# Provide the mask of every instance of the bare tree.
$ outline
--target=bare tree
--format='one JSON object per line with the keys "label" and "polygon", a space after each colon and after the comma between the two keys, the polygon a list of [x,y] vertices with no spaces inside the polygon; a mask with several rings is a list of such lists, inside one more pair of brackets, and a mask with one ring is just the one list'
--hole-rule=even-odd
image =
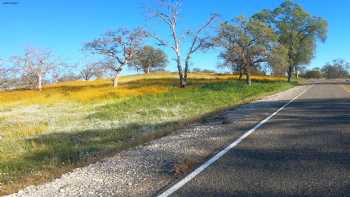
{"label": "bare tree", "polygon": [[[171,37],[167,39],[160,38],[158,35],[152,33],[149,35],[156,40],[160,46],[165,46],[173,50],[175,54],[175,58],[177,66],[180,83],[180,87],[186,87],[187,83],[187,74],[189,70],[189,65],[192,58],[193,54],[199,50],[208,48],[212,45],[210,41],[211,40],[209,36],[205,36],[203,35],[205,31],[214,21],[218,16],[217,14],[213,14],[207,21],[196,30],[194,31],[189,30],[183,34],[184,39],[182,37],[178,32],[177,26],[178,24],[178,18],[180,11],[182,0],[160,0],[158,9],[151,9],[151,15],[157,18],[162,22],[167,25],[168,29],[170,32]],[[182,54],[181,47],[183,47],[182,41],[185,39],[190,40],[188,49],[184,56],[184,59],[182,59]],[[182,61],[185,61],[184,66]]]}
{"label": "bare tree", "polygon": [[116,31],[112,31],[105,33],[102,37],[90,42],[85,45],[85,49],[92,51],[94,53],[102,55],[106,58],[106,67],[114,72],[113,87],[115,88],[117,87],[120,74],[124,69],[132,60],[135,54],[142,44],[145,37],[147,37],[147,33],[141,28],[137,28],[133,30],[129,30],[121,28]]}
{"label": "bare tree", "polygon": [[80,72],[80,77],[85,80],[89,80],[93,78],[94,77],[98,78],[102,76],[103,74],[103,69],[104,69],[100,62],[92,62],[94,63],[89,63],[85,65],[85,66]]}
{"label": "bare tree", "polygon": [[14,72],[13,68],[11,68],[5,67],[4,62],[4,61],[0,59],[0,89],[6,89],[10,87],[12,81],[13,83],[14,79],[12,76]]}
{"label": "bare tree", "polygon": [[74,81],[81,79],[81,76],[78,75],[72,72],[68,73],[65,73],[55,80],[58,82]]}
{"label": "bare tree", "polygon": [[27,48],[23,56],[16,56],[13,58],[14,62],[18,69],[19,69],[23,72],[23,76],[25,76],[21,78],[24,80],[28,80],[30,84],[35,83],[36,88],[41,91],[42,89],[42,85],[43,81],[50,72],[54,72],[55,69],[57,65],[53,60],[52,54],[51,51],[45,49],[33,48]]}
{"label": "bare tree", "polygon": [[324,76],[325,77],[329,79],[340,78],[345,78],[349,76],[349,74],[348,70],[350,67],[350,63],[342,59],[336,59],[329,63],[328,63],[322,67],[322,72]]}

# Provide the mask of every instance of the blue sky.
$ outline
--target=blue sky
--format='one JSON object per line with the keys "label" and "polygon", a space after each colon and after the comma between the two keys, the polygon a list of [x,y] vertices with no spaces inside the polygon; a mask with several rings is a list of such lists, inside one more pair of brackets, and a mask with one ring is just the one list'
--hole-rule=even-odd
{"label": "blue sky", "polygon": [[[1,26],[0,41],[0,58],[6,58],[15,55],[21,54],[26,47],[33,47],[50,48],[60,59],[72,63],[80,63],[93,58],[87,54],[81,51],[83,44],[97,37],[106,31],[122,27],[128,27],[145,26],[165,36],[164,25],[146,19],[143,8],[151,5],[152,0],[69,0],[11,0],[20,2],[16,5],[6,5],[0,4],[0,22]],[[341,58],[349,60],[350,42],[350,0],[325,0],[321,1],[311,0],[297,0],[305,9],[314,15],[323,17],[329,22],[328,40],[324,43],[320,43],[310,67],[321,66],[332,59]],[[182,15],[179,21],[181,30],[196,27],[204,22],[212,12],[220,13],[223,20],[227,20],[239,15],[249,16],[263,8],[272,9],[278,6],[282,1],[276,0],[185,0]],[[205,53],[200,53],[194,56],[193,67],[215,69],[218,62],[217,51],[212,50]],[[176,69],[172,60],[169,66],[170,71]]]}

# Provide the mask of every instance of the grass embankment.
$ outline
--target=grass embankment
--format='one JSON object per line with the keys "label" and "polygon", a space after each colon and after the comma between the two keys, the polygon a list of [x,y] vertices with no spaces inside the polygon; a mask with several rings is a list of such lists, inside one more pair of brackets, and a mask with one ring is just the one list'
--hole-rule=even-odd
{"label": "grass embankment", "polygon": [[254,81],[252,87],[248,87],[241,81],[233,80],[238,76],[198,73],[190,75],[191,81],[188,88],[182,89],[177,88],[178,83],[176,74],[168,73],[146,75],[139,75],[121,78],[120,88],[115,89],[111,88],[111,82],[107,80],[91,81],[87,82],[79,81],[62,83],[48,86],[41,91],[23,90],[0,92],[0,195],[12,192],[27,185],[43,182],[70,170],[75,167],[89,163],[124,149],[144,143],[168,134],[176,128],[180,127],[211,112],[242,103],[267,94],[286,89],[292,86],[281,78],[259,77],[253,77]]}

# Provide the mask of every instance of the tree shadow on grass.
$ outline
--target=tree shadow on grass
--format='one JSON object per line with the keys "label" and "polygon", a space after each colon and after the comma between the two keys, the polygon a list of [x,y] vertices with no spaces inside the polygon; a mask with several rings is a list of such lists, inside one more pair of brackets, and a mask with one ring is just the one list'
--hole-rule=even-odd
{"label": "tree shadow on grass", "polygon": [[157,124],[130,124],[124,127],[109,129],[102,129],[88,130],[76,132],[65,132],[42,135],[31,139],[27,139],[26,142],[29,146],[43,146],[42,150],[36,152],[32,152],[23,157],[24,159],[30,161],[35,161],[46,160],[51,162],[53,161],[59,165],[61,163],[72,164],[77,163],[90,157],[95,157],[99,158],[134,146],[139,145],[166,135],[170,132],[170,128],[177,126],[182,123],[174,122],[167,122],[169,123]]}
{"label": "tree shadow on grass", "polygon": [[179,121],[175,122],[168,122],[160,124],[130,124],[123,127],[110,129],[99,129],[70,132],[51,133],[24,139],[24,147],[26,151],[19,157],[15,159],[6,161],[0,163],[0,170],[3,174],[0,178],[0,183],[5,185],[13,183],[24,177],[31,176],[43,170],[50,170],[67,166],[75,167],[82,166],[98,161],[106,157],[111,156],[123,150],[140,145],[141,145],[174,132],[175,129],[182,127],[188,123],[187,121]]}

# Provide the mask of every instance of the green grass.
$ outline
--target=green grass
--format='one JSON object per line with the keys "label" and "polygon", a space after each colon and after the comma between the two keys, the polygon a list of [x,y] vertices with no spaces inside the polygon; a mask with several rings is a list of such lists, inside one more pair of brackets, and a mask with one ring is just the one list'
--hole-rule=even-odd
{"label": "green grass", "polygon": [[192,87],[184,89],[175,89],[169,92],[163,94],[134,97],[128,100],[109,104],[98,108],[96,113],[92,114],[90,118],[97,118],[103,120],[112,120],[117,119],[121,121],[128,121],[140,123],[148,122],[152,121],[161,122],[165,120],[171,121],[192,118],[192,117],[207,113],[217,109],[230,106],[239,103],[244,100],[253,98],[261,95],[290,87],[290,84],[282,82],[258,82],[249,87],[243,83],[238,81],[231,81],[227,82],[221,82],[205,84],[198,87]]}
{"label": "green grass", "polygon": [[[160,80],[164,80],[167,91],[157,93],[132,96],[121,99],[120,96],[96,103],[52,104],[46,105],[20,106],[16,109],[0,112],[0,125],[2,138],[0,142],[0,194],[10,193],[29,184],[40,183],[59,175],[75,167],[85,165],[122,150],[145,143],[168,134],[190,122],[205,116],[210,113],[250,101],[256,98],[292,87],[293,85],[283,81],[255,81],[251,87],[246,86],[244,82],[232,80],[193,80],[188,88],[180,89],[175,86],[177,79],[158,79],[153,81],[149,79],[146,84],[159,84]],[[135,84],[142,86],[143,81],[138,82],[129,82],[129,89],[134,88]],[[15,118],[18,123],[20,130],[15,130],[12,124]],[[39,117],[40,113],[44,117]]]}

